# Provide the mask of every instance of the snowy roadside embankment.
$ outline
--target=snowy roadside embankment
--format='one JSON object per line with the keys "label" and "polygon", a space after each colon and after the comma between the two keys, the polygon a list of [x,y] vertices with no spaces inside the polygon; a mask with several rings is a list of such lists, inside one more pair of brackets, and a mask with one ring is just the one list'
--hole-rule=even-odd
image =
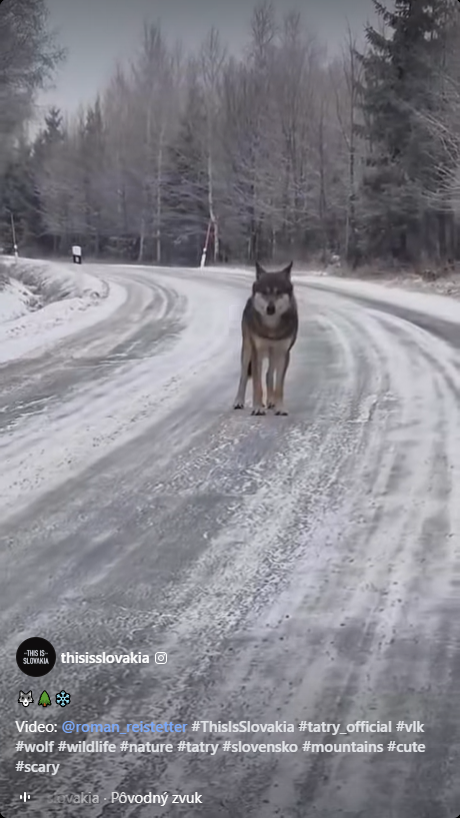
{"label": "snowy roadside embankment", "polygon": [[0,270],[0,326],[10,321],[17,319],[41,306],[40,298],[39,300],[30,289],[20,282],[7,276],[2,276]]}
{"label": "snowy roadside embankment", "polygon": [[17,262],[11,257],[7,260],[2,260],[11,277],[17,280],[34,292],[40,295],[44,304],[70,298],[96,297],[106,297],[108,293],[108,285],[87,272],[78,266],[69,266],[55,262],[42,262],[37,260],[19,259]]}
{"label": "snowy roadside embankment", "polygon": [[109,316],[125,302],[127,292],[119,285],[109,284],[80,269],[69,269],[63,264],[22,259],[16,262],[13,258],[5,258],[1,260],[3,271],[0,283],[0,364],[31,354],[42,354],[44,350],[68,336],[94,325]]}

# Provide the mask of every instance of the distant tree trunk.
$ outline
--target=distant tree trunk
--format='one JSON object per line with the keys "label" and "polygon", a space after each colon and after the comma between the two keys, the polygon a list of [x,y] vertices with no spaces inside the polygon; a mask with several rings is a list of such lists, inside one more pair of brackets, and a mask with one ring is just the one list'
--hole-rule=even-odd
{"label": "distant tree trunk", "polygon": [[438,214],[437,225],[438,239],[437,244],[438,254],[440,262],[445,261],[447,256],[447,232],[446,215],[443,211]]}
{"label": "distant tree trunk", "polygon": [[213,236],[213,251],[214,263],[217,263],[219,252],[219,238],[218,225],[214,208],[214,191],[213,168],[213,163],[211,153],[208,153],[208,201],[209,218],[212,226]]}
{"label": "distant tree trunk", "polygon": [[[349,187],[347,208],[346,221],[345,256],[348,261],[354,266],[356,263],[356,222],[355,197],[355,162],[356,156],[355,133],[354,108],[355,104],[352,98],[350,116],[351,115],[349,145],[348,170],[348,181]],[[354,76],[351,82],[355,83]]]}
{"label": "distant tree trunk", "polygon": [[[361,76],[362,72],[356,56],[356,42],[349,27],[348,30],[341,63],[341,73],[345,81],[345,89],[340,85],[335,88],[337,118],[340,126],[347,153],[347,190],[344,253],[345,259],[355,268],[358,262],[356,203],[356,163],[357,155],[356,122],[359,97]],[[342,113],[342,103],[345,95],[345,111]]]}
{"label": "distant tree trunk", "polygon": [[327,203],[326,198],[325,173],[324,137],[324,121],[323,110],[321,113],[319,127],[319,174],[320,178],[319,201],[319,217],[321,237],[321,248],[322,263],[325,264],[327,259],[327,241],[326,218]]}
{"label": "distant tree trunk", "polygon": [[143,262],[144,257],[145,235],[145,219],[146,218],[142,217],[140,230],[139,237],[139,247],[138,260],[137,258],[138,263]]}
{"label": "distant tree trunk", "polygon": [[162,218],[162,188],[163,166],[163,132],[161,133],[159,144],[158,155],[157,178],[156,205],[156,260],[157,264],[161,264],[162,254],[162,230],[161,226]]}
{"label": "distant tree trunk", "polygon": [[205,106],[207,125],[207,143],[206,147],[207,155],[208,213],[213,233],[213,256],[214,264],[219,260],[219,230],[216,212],[215,179],[215,152],[217,112],[216,114],[218,85],[225,58],[225,49],[221,46],[220,35],[216,29],[212,27],[202,45],[200,54],[201,74],[205,90]]}
{"label": "distant tree trunk", "polygon": [[447,222],[447,252],[449,261],[453,263],[455,256],[455,229],[454,216],[452,212],[450,212],[446,214]]}

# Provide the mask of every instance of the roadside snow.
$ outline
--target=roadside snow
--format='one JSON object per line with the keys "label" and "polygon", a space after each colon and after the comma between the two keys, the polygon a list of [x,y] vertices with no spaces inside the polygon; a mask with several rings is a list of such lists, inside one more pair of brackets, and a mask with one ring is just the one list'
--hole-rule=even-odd
{"label": "roadside snow", "polygon": [[90,295],[102,297],[106,297],[108,290],[108,285],[86,271],[80,266],[21,258],[17,261],[12,257],[6,257],[1,259],[3,266],[7,269],[11,277],[19,281],[28,287],[41,293],[46,301],[55,301],[72,297],[81,297]]}
{"label": "roadside snow", "polygon": [[4,287],[0,287],[0,325],[19,318],[37,306],[37,299],[29,288],[13,279],[7,281]]}
{"label": "roadside snow", "polygon": [[[47,349],[68,336],[94,325],[108,317],[126,301],[126,291],[120,285],[103,281],[82,270],[69,268],[62,264],[38,262],[34,260],[22,259],[18,262],[11,258],[2,260],[11,278],[0,294],[0,364],[29,355],[41,355]],[[26,297],[37,300],[38,295],[44,306],[40,310],[33,312],[26,305]],[[7,291],[2,311],[3,295]]]}

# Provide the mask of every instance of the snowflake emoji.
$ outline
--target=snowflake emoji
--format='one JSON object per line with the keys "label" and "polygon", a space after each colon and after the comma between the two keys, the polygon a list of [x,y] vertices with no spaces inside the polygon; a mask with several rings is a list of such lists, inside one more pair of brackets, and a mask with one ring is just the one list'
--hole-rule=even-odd
{"label": "snowflake emoji", "polygon": [[63,707],[70,703],[70,695],[63,690],[61,692],[56,695],[56,703],[61,706]]}

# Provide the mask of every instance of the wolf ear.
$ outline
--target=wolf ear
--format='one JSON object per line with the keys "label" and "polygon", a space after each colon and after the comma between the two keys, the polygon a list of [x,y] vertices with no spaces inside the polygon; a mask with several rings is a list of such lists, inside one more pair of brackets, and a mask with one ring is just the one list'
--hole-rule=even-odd
{"label": "wolf ear", "polygon": [[286,276],[286,278],[290,279],[291,277],[291,273],[293,265],[293,264],[292,260],[282,271],[282,275]]}
{"label": "wolf ear", "polygon": [[266,274],[266,272],[258,262],[257,261],[255,265],[256,271],[256,280],[257,280],[262,276]]}

